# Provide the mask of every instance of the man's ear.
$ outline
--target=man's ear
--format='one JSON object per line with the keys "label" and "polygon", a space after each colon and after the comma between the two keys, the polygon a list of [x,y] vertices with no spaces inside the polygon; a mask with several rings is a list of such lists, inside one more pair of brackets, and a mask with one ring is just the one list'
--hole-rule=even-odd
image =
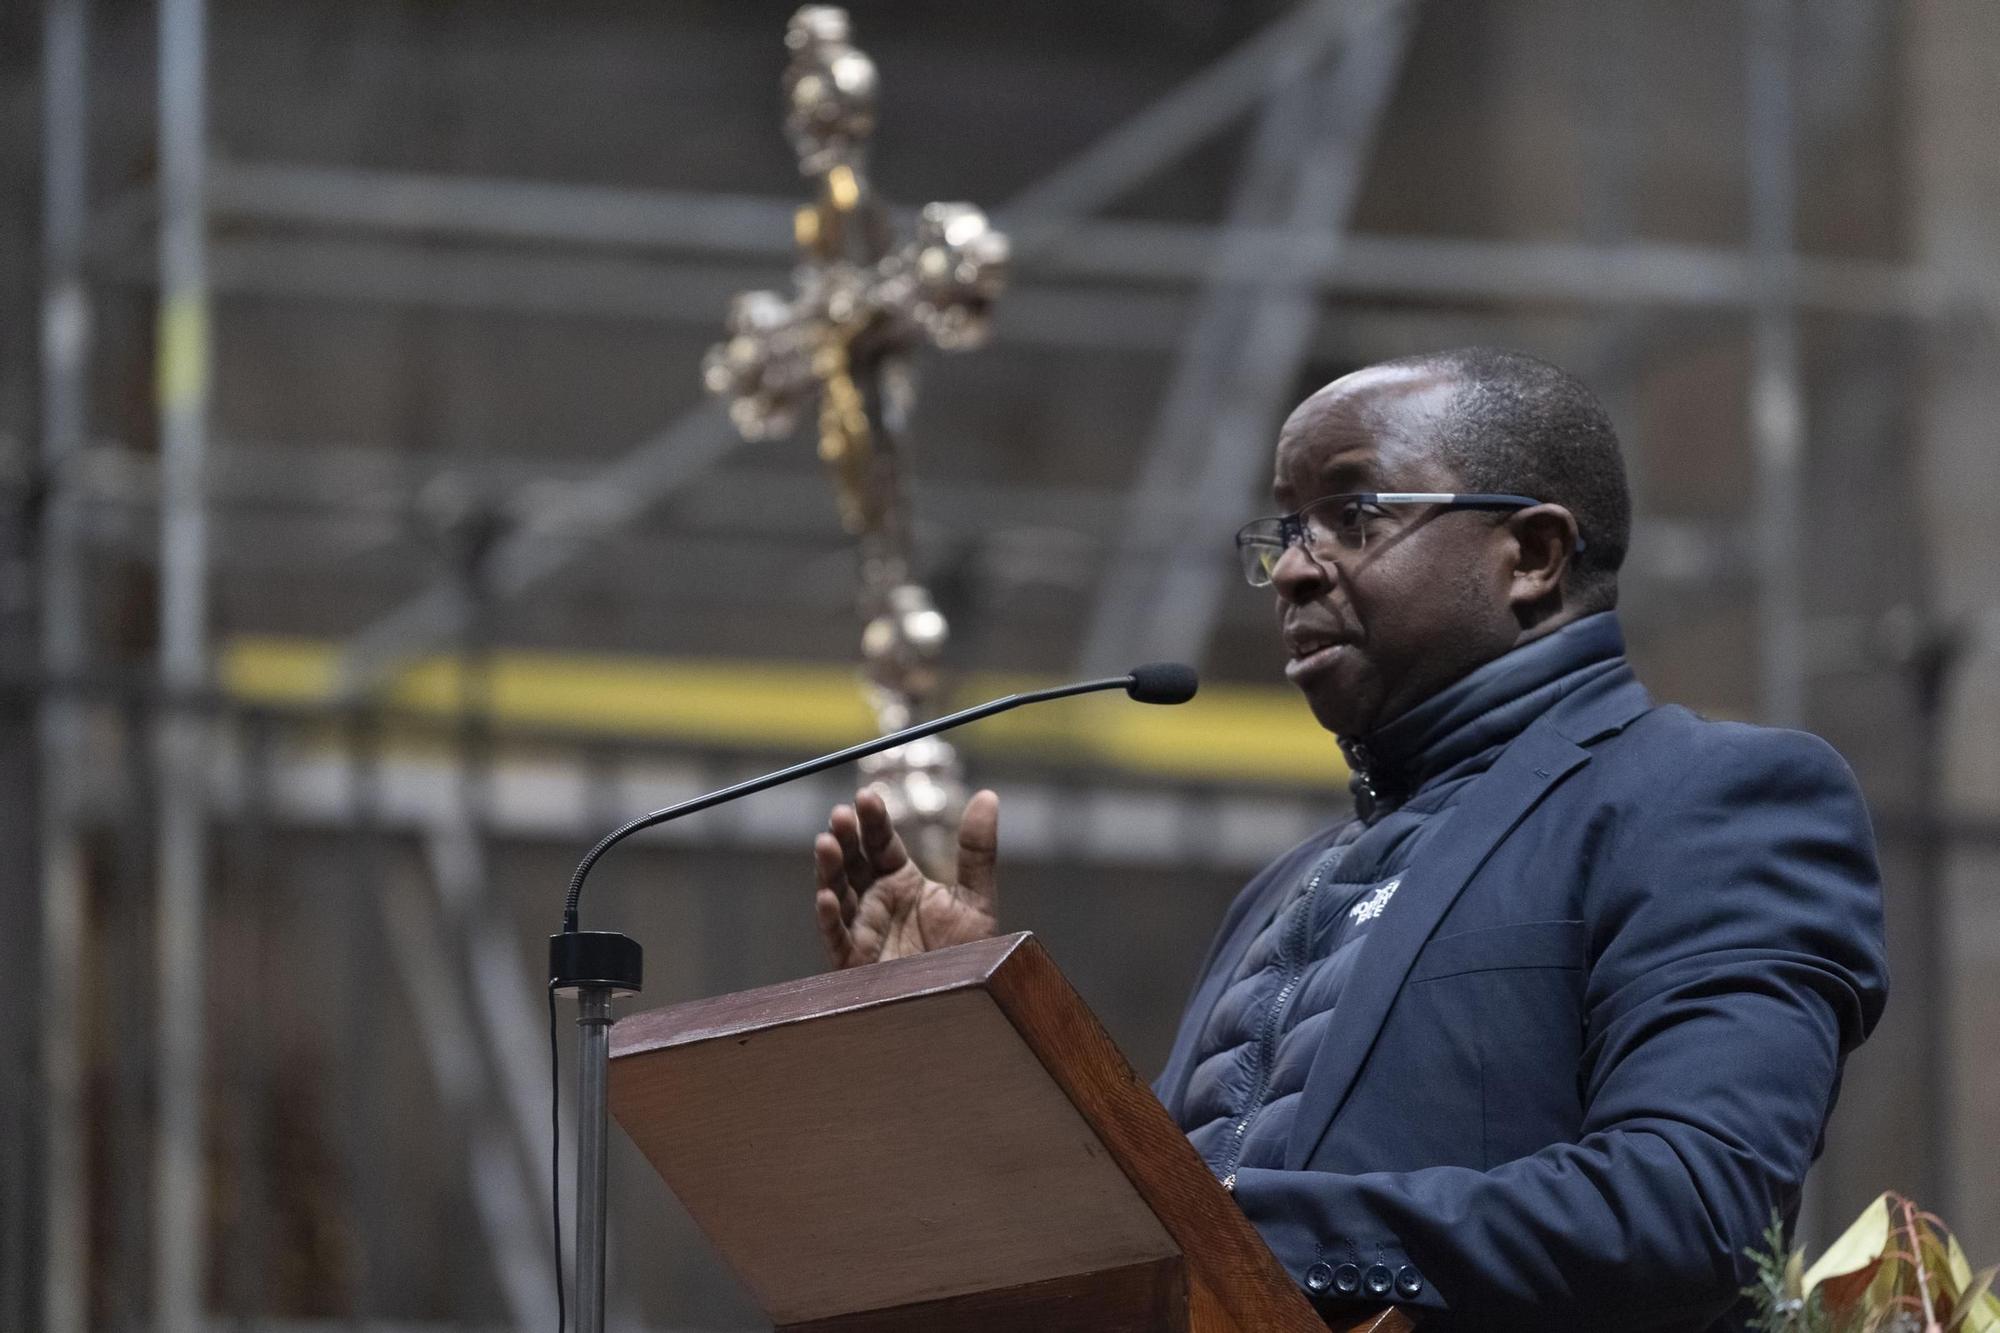
{"label": "man's ear", "polygon": [[1521,510],[1510,516],[1507,523],[1515,539],[1516,553],[1509,597],[1516,609],[1527,610],[1538,608],[1558,596],[1571,561],[1581,539],[1575,517],[1562,505],[1544,504]]}

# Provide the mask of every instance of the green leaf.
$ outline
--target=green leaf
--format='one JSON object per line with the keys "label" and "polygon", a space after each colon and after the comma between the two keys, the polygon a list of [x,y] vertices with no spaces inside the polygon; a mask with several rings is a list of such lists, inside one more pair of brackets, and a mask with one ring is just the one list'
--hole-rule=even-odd
{"label": "green leaf", "polygon": [[1955,1312],[1944,1333],[1993,1333],[2000,1328],[2000,1300],[1996,1300],[1990,1289],[2000,1267],[1989,1267],[1972,1276],[1958,1296]]}
{"label": "green leaf", "polygon": [[1803,1290],[1809,1293],[1831,1278],[1855,1273],[1866,1268],[1872,1272],[1889,1243],[1890,1225],[1890,1196],[1885,1193],[1868,1206],[1856,1220],[1804,1273],[1802,1281]]}

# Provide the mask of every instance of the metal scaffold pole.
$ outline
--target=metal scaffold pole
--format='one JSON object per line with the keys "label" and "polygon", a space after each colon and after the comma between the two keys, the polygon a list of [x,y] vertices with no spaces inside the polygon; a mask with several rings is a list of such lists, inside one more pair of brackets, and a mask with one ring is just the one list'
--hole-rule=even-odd
{"label": "metal scaffold pole", "polygon": [[162,507],[159,590],[159,674],[168,701],[159,731],[158,918],[159,1095],[155,1177],[154,1314],[158,1327],[178,1333],[196,1328],[202,1318],[207,1234],[202,1143],[206,877],[206,721],[179,702],[207,683],[204,458],[209,395],[210,348],[205,196],[205,0],[162,0],[159,13],[160,293],[158,310],[156,382],[161,441]]}
{"label": "metal scaffold pole", "polygon": [[[88,214],[87,0],[49,0],[44,9],[43,91],[44,107],[41,321],[40,464],[46,488],[39,535],[40,666],[50,682],[73,681],[85,665],[87,646],[74,465],[85,441],[90,308],[82,277],[82,254]],[[81,732],[80,701],[56,687],[42,694],[38,718],[40,759],[38,832],[41,870],[40,1057],[44,1096],[41,1107],[40,1324],[51,1333],[81,1333],[88,1317],[88,1207],[85,1150],[82,984],[85,920],[83,855],[75,817],[75,755]]]}
{"label": "metal scaffold pole", "polygon": [[1806,423],[1797,309],[1794,299],[1796,194],[1789,10],[1784,0],[1760,0],[1751,7],[1746,72],[1748,111],[1746,150],[1750,204],[1750,237],[1756,277],[1750,419],[1757,478],[1757,526],[1760,537],[1760,713],[1765,724],[1794,727],[1804,725],[1806,664],[1804,627],[1801,492]]}

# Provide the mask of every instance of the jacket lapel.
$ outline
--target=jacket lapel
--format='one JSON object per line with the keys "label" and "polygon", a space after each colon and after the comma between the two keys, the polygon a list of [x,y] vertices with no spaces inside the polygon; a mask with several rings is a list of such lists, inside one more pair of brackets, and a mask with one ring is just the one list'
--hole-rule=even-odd
{"label": "jacket lapel", "polygon": [[1285,1160],[1286,1169],[1302,1169],[1346,1099],[1415,958],[1453,902],[1492,850],[1557,781],[1588,760],[1587,752],[1561,734],[1547,714],[1512,743],[1445,818],[1449,821],[1431,853],[1406,870],[1393,903],[1374,924],[1337,1002],[1332,1026],[1309,1071]]}

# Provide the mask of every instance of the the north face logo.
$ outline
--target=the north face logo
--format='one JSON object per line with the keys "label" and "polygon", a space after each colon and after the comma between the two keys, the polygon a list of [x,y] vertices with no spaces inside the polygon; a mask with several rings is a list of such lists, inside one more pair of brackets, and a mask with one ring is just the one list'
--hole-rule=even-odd
{"label": "the north face logo", "polygon": [[1364,923],[1380,916],[1400,885],[1400,878],[1390,881],[1380,887],[1352,909],[1351,914],[1356,924]]}

